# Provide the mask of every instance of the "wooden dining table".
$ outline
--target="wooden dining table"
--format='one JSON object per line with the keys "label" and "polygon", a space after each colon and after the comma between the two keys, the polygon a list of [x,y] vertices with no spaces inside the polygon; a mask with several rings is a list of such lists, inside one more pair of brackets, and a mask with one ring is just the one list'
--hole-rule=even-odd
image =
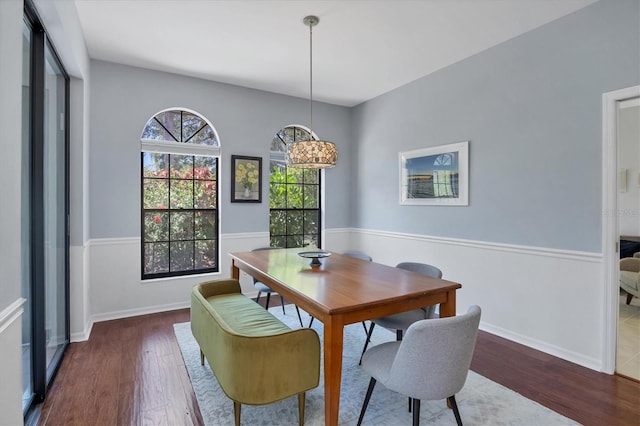
{"label": "wooden dining table", "polygon": [[301,248],[229,253],[232,260],[231,277],[239,280],[240,270],[262,282],[324,324],[324,373],[325,425],[338,425],[343,349],[343,329],[346,325],[436,304],[440,304],[439,317],[456,316],[456,290],[462,286],[454,282],[429,277],[405,270],[328,251],[330,256],[320,259],[320,265],[311,266],[310,259],[302,257],[298,253],[309,251]]}

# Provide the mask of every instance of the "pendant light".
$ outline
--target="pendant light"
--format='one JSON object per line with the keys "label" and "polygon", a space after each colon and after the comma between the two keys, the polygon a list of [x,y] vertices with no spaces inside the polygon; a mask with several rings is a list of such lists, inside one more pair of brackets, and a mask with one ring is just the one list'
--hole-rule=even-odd
{"label": "pendant light", "polygon": [[309,139],[290,143],[287,145],[286,158],[287,166],[298,168],[308,168],[317,169],[334,167],[337,161],[338,152],[334,143],[328,141],[316,140],[313,137],[313,59],[312,28],[319,23],[319,18],[315,16],[308,16],[303,19],[303,23],[309,27],[310,39],[310,126]]}

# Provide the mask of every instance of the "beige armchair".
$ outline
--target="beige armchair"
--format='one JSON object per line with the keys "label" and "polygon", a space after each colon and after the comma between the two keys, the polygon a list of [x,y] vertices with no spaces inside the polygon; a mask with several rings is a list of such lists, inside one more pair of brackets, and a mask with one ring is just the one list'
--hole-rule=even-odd
{"label": "beige armchair", "polygon": [[633,258],[624,258],[620,260],[620,286],[627,294],[626,304],[630,304],[633,296],[640,297],[640,257],[636,257],[636,255],[640,256],[640,253],[636,253]]}

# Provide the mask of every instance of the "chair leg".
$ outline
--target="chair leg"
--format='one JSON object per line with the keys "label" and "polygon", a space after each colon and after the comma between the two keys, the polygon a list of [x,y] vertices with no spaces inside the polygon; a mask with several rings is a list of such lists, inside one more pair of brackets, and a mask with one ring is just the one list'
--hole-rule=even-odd
{"label": "chair leg", "polygon": [[300,313],[299,309],[297,305],[295,305],[296,310],[298,318],[299,318],[299,321],[302,329],[304,327],[303,324]]}
{"label": "chair leg", "polygon": [[367,336],[362,352],[359,362],[359,364],[360,366],[362,362],[362,358],[364,354],[365,353],[371,338],[372,333],[375,326],[375,324],[372,320],[371,325],[367,334]]}
{"label": "chair leg", "polygon": [[280,295],[282,309],[283,311],[283,315],[286,314],[285,310],[285,306],[284,299],[282,295]]}
{"label": "chair leg", "polygon": [[302,426],[304,425],[305,407],[305,392],[302,392],[298,394],[298,398],[299,418],[299,425]]}
{"label": "chair leg", "polygon": [[396,330],[396,340],[398,341],[402,341],[403,335],[403,330]]}
{"label": "chair leg", "polygon": [[201,365],[204,366],[204,361],[205,357],[203,352],[200,348],[200,355]]}
{"label": "chair leg", "polygon": [[361,410],[357,424],[357,426],[360,426],[362,422],[365,413],[372,393],[376,383],[376,380],[372,377],[370,381],[363,405],[361,409]]}
{"label": "chair leg", "polygon": [[368,330],[366,324],[365,320],[364,322],[363,320],[362,323],[364,330],[366,336],[368,334]]}
{"label": "chair leg", "polygon": [[255,300],[257,304],[258,302],[259,304],[259,300],[261,296],[261,292],[259,291],[257,296]]}
{"label": "chair leg", "polygon": [[269,306],[269,304],[271,293],[267,292],[265,307],[266,310],[268,310]]}
{"label": "chair leg", "polygon": [[413,426],[419,426],[420,418],[420,400],[418,399],[412,398],[413,404],[413,423],[412,421]]}
{"label": "chair leg", "polygon": [[241,405],[239,402],[235,401],[234,402],[234,412],[235,422],[235,426],[240,426],[240,419],[241,409]]}
{"label": "chair leg", "polygon": [[633,295],[631,293],[627,293],[626,300],[626,304],[629,305],[630,305],[631,301],[632,301]]}
{"label": "chair leg", "polygon": [[454,413],[455,418],[458,426],[463,426],[458,408],[455,399],[455,395],[453,395],[447,399],[449,402]]}
{"label": "chair leg", "polygon": [[313,325],[314,317],[312,316],[309,323],[308,328],[311,328],[312,323]]}

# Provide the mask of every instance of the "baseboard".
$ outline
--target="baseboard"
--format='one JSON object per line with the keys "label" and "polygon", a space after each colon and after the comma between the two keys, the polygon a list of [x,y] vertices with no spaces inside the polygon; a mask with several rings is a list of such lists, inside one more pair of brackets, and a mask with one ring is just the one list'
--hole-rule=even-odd
{"label": "baseboard", "polygon": [[187,308],[190,306],[190,301],[184,301],[175,303],[161,305],[151,306],[140,308],[109,312],[97,315],[93,315],[91,318],[91,323],[106,321],[131,317],[175,310]]}
{"label": "baseboard", "polygon": [[70,336],[70,341],[73,343],[79,342],[83,342],[89,340],[90,335],[94,324],[94,320],[90,320],[86,325],[85,323],[85,329],[81,332],[72,333]]}
{"label": "baseboard", "polygon": [[[133,309],[117,311],[92,316],[89,323],[83,332],[79,333],[73,333],[71,336],[71,342],[78,342],[87,341],[89,338],[94,324],[98,322],[113,320],[144,315],[164,312],[181,309],[190,308],[190,301],[185,301],[183,302],[146,307],[138,309]],[[248,297],[255,299],[257,296],[257,291],[244,294]]]}
{"label": "baseboard", "polygon": [[597,359],[591,358],[575,352],[569,351],[560,347],[510,331],[503,328],[492,325],[482,321],[479,328],[483,331],[492,334],[537,350],[596,371],[603,371],[601,362]]}

